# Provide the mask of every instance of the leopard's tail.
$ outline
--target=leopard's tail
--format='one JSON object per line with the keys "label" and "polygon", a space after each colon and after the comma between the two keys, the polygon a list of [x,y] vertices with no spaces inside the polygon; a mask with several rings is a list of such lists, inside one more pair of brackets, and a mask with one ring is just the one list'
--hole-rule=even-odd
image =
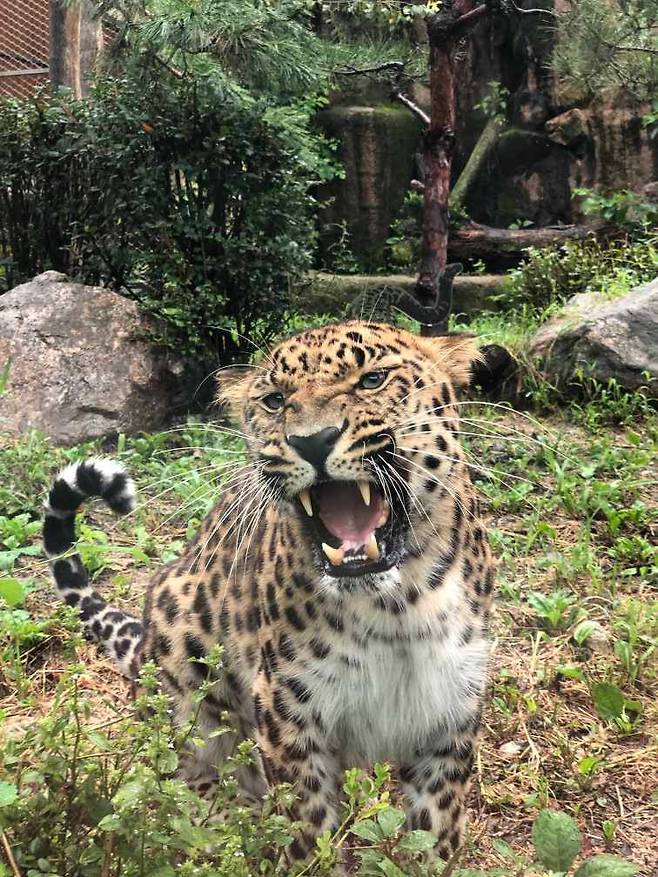
{"label": "leopard's tail", "polygon": [[79,555],[73,551],[76,542],[75,519],[76,513],[84,501],[92,497],[101,497],[116,514],[126,514],[135,508],[135,485],[122,466],[112,460],[102,459],[91,459],[84,462],[71,464],[59,473],[49,493],[45,506],[43,537],[45,551],[50,560],[55,583],[59,594],[66,604],[77,608],[86,636],[99,644],[125,675],[136,676],[138,657],[142,634],[142,624],[138,619],[112,606],[91,586],[88,574]]}

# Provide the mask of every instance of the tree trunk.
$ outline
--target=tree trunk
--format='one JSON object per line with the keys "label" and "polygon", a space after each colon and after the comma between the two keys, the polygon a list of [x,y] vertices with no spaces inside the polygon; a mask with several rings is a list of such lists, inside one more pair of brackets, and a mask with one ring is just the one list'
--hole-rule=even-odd
{"label": "tree trunk", "polygon": [[102,49],[102,30],[100,18],[94,17],[94,7],[86,0],[75,4],[62,0],[50,0],[50,17],[51,23],[50,46],[50,79],[53,85],[70,88],[74,96],[80,98],[88,93],[88,78]]}
{"label": "tree trunk", "polygon": [[[457,47],[469,25],[487,12],[485,5],[477,6],[475,0],[455,0],[451,4],[445,3],[439,12],[427,17],[427,27],[430,50],[429,57],[429,73],[431,104],[430,124],[424,138],[423,155],[425,172],[424,187],[423,230],[420,271],[415,290],[416,298],[422,307],[431,307],[436,300],[439,278],[447,263],[449,216],[448,208],[452,165],[455,142],[455,55]],[[446,328],[437,324],[433,326],[422,326],[423,334],[441,334]]]}

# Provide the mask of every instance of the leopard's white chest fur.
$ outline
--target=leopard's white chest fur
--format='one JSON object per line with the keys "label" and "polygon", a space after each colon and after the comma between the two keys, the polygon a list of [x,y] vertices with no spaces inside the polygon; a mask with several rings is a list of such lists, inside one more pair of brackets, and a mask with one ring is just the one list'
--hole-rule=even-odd
{"label": "leopard's white chest fur", "polygon": [[[422,617],[411,608],[401,615],[370,618],[359,612],[357,607],[344,613],[344,630],[332,634],[330,655],[309,669],[306,681],[314,690],[314,702],[329,736],[346,756],[364,762],[391,760],[399,763],[413,757],[415,750],[427,744],[438,745],[472,717],[476,710],[485,685],[489,646],[483,636],[475,636],[465,645],[461,639],[465,623],[459,622],[457,614],[442,613],[441,621]],[[451,608],[451,592],[446,588],[446,607]]]}

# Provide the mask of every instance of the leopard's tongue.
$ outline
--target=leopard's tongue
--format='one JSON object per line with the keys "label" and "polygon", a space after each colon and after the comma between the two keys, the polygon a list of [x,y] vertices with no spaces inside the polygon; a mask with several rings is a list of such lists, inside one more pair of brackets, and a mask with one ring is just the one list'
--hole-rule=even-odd
{"label": "leopard's tongue", "polygon": [[366,505],[357,484],[353,482],[329,482],[315,487],[314,494],[319,516],[327,531],[340,540],[342,544],[337,548],[323,544],[323,549],[333,566],[342,563],[345,554],[363,549],[370,559],[377,560],[380,554],[374,531],[388,519],[388,507],[378,491],[371,491],[370,504]]}
{"label": "leopard's tongue", "polygon": [[371,532],[376,528],[381,513],[383,502],[378,494],[372,495],[370,505],[366,506],[356,484],[351,482],[335,482],[321,485],[317,490],[318,512],[321,519],[328,531],[341,540],[363,545]]}

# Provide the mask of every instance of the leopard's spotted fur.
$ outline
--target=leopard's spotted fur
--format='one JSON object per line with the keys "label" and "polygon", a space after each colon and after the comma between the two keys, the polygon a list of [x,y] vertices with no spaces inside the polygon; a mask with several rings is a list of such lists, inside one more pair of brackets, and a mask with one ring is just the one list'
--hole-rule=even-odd
{"label": "leopard's spotted fur", "polygon": [[[220,397],[229,404],[246,435],[251,464],[229,487],[180,558],[157,574],[149,587],[142,624],[116,611],[90,588],[79,558],[54,561],[55,579],[66,601],[79,606],[87,631],[134,673],[143,658],[156,660],[177,721],[186,722],[193,708],[192,694],[207,673],[205,665],[187,659],[203,657],[219,641],[224,647],[225,668],[200,709],[199,724],[208,741],[188,767],[189,779],[204,791],[232,742],[227,736],[211,736],[223,711],[230,711],[237,734],[255,738],[262,756],[262,769],[246,771],[241,779],[246,794],[258,798],[272,781],[290,781],[297,786],[296,816],[311,826],[294,844],[293,854],[303,857],[314,834],[336,826],[343,769],[386,759],[396,766],[411,826],[436,833],[438,853],[446,857],[460,845],[464,821],[464,798],[471,771],[486,682],[488,651],[487,631],[494,568],[458,435],[457,388],[466,385],[476,349],[464,338],[421,338],[391,326],[351,322],[302,333],[283,343],[254,370],[220,372]],[[344,576],[330,565],[312,536],[298,494],[319,480],[366,481],[379,488],[399,517],[386,544],[385,570],[365,564],[363,575]],[[92,461],[62,474],[50,494],[46,520],[46,548],[54,556],[73,543],[73,515],[85,495],[103,495],[118,511],[131,505],[131,483],[121,471]],[[329,429],[332,444],[324,462],[308,462],[289,440],[318,434]],[[358,386],[361,375],[385,373],[383,386],[371,389]],[[262,400],[282,393],[284,408],[270,412]]]}

